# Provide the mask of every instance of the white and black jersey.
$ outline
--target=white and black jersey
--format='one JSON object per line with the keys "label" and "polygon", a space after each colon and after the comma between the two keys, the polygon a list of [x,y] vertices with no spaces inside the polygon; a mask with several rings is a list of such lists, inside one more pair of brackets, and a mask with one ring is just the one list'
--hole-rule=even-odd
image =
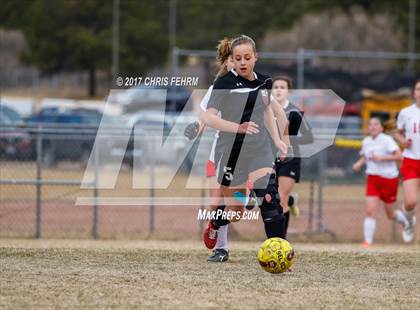
{"label": "white and black jersey", "polygon": [[219,78],[215,81],[212,93],[207,106],[209,108],[214,108],[220,112],[220,116],[225,120],[240,124],[240,123],[252,121],[259,125],[259,133],[251,135],[239,134],[224,132],[220,132],[220,145],[232,145],[235,139],[235,146],[242,143],[244,148],[248,148],[256,149],[267,142],[268,132],[264,125],[264,111],[266,106],[270,104],[268,92],[272,86],[272,81],[269,76],[260,74],[254,72],[255,79],[250,81],[242,77],[233,69],[225,75]]}
{"label": "white and black jersey", "polygon": [[[217,157],[215,152],[217,143],[219,136],[219,130],[217,130],[214,137],[210,153],[209,158],[208,160],[212,161],[214,164],[216,161],[216,159]],[[200,103],[200,107],[204,112],[207,111],[209,99],[213,89],[213,85],[211,85],[207,91],[205,95]]]}
{"label": "white and black jersey", "polygon": [[288,127],[290,144],[291,144],[294,156],[293,158],[286,161],[282,161],[276,158],[275,170],[278,177],[288,177],[294,179],[297,183],[300,181],[301,169],[301,157],[299,145],[308,144],[313,143],[313,137],[311,128],[304,116],[303,112],[299,108],[288,101],[283,107],[290,125]]}
{"label": "white and black jersey", "polygon": [[272,154],[269,134],[264,123],[264,114],[266,107],[270,104],[269,97],[269,91],[271,90],[272,82],[271,77],[254,72],[255,79],[251,81],[244,78],[237,74],[236,70],[231,70],[225,75],[217,79],[214,84],[213,89],[207,107],[214,108],[219,111],[222,119],[239,124],[251,121],[255,123],[259,126],[259,133],[251,135],[225,132],[220,132],[219,138],[217,142],[216,152],[222,154],[220,159],[217,163],[217,174],[219,183],[226,186],[243,184],[248,178],[248,173],[264,167],[272,167],[274,159]]}

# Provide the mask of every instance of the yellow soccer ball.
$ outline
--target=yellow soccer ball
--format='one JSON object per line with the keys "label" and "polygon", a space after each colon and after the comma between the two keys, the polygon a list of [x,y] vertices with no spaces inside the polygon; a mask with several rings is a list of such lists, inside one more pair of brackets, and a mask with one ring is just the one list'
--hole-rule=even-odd
{"label": "yellow soccer ball", "polygon": [[293,264],[295,254],[293,248],[288,241],[277,237],[267,239],[263,242],[258,252],[257,257],[258,261],[263,269],[268,272],[273,273],[282,273],[288,270]]}

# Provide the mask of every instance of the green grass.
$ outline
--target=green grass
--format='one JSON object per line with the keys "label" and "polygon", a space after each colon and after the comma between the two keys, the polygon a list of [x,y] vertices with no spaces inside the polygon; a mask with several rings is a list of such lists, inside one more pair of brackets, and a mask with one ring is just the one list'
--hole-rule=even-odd
{"label": "green grass", "polygon": [[289,309],[348,308],[384,308],[420,309],[420,246],[377,246],[365,251],[356,245],[294,244],[297,254],[293,272],[276,275],[268,274],[261,269],[255,259],[258,243],[232,243],[230,261],[222,264],[206,263],[208,253],[199,242],[135,241],[8,240],[3,238],[0,242],[0,308],[16,309],[29,308],[91,308],[190,309],[201,308],[236,309],[276,309],[285,307]]}

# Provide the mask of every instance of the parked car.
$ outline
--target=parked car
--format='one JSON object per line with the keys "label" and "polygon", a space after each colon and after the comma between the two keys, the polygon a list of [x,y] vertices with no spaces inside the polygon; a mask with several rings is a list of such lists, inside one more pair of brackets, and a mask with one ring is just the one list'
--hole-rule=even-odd
{"label": "parked car", "polygon": [[191,93],[187,88],[178,86],[158,86],[150,87],[142,85],[139,85],[126,90],[122,90],[111,94],[108,98],[108,102],[125,106],[125,113],[133,113],[141,109],[158,109],[157,105],[165,104],[166,111],[177,112],[182,111],[189,98]]}
{"label": "parked car", "polygon": [[[42,137],[42,160],[45,165],[52,166],[61,160],[79,160],[82,164],[86,164],[89,158],[102,119],[107,118],[105,123],[110,124],[120,125],[107,116],[96,110],[82,108],[72,109],[47,108],[42,110],[37,114],[30,116],[26,121],[28,125],[35,126],[39,126]],[[114,139],[104,140],[104,149],[109,149],[113,147]],[[33,142],[33,146],[34,152],[37,145]],[[36,135],[37,131],[34,130],[31,134]],[[37,141],[34,137],[33,141]]]}
{"label": "parked car", "polygon": [[[190,112],[181,114],[171,112],[163,113],[160,111],[147,110],[126,116],[127,122],[127,127],[136,129],[136,136],[132,135],[125,154],[125,161],[131,163],[135,155],[134,151],[138,152],[137,148],[139,148],[144,159],[142,164],[147,165],[151,164],[152,160],[157,164],[172,165],[176,163],[180,156],[184,154],[186,149],[190,143],[183,134],[185,126],[189,123],[197,120],[197,116]],[[185,171],[191,169],[194,159],[195,151],[189,152],[182,164],[181,169]],[[169,143],[166,148],[171,152],[162,152],[162,144]],[[167,141],[168,135],[171,135],[171,142]],[[136,140],[136,150],[134,147],[134,140]],[[179,126],[174,127],[176,121]]]}
{"label": "parked car", "polygon": [[7,158],[26,159],[30,158],[31,154],[31,138],[29,134],[25,130],[22,126],[23,120],[21,116],[15,109],[0,102],[0,155]]}
{"label": "parked car", "polygon": [[16,124],[21,124],[23,123],[23,119],[21,115],[13,108],[9,106],[2,102],[0,102],[0,114],[3,116],[7,117],[10,121],[11,123]]}

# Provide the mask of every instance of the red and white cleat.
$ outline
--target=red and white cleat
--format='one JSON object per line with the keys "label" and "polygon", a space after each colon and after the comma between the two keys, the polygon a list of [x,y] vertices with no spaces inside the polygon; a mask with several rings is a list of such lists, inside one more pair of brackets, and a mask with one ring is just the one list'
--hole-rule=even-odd
{"label": "red and white cleat", "polygon": [[203,236],[203,240],[205,244],[208,249],[212,249],[215,247],[217,240],[217,235],[218,231],[216,230],[211,222],[211,220],[208,224],[207,228],[204,231]]}

